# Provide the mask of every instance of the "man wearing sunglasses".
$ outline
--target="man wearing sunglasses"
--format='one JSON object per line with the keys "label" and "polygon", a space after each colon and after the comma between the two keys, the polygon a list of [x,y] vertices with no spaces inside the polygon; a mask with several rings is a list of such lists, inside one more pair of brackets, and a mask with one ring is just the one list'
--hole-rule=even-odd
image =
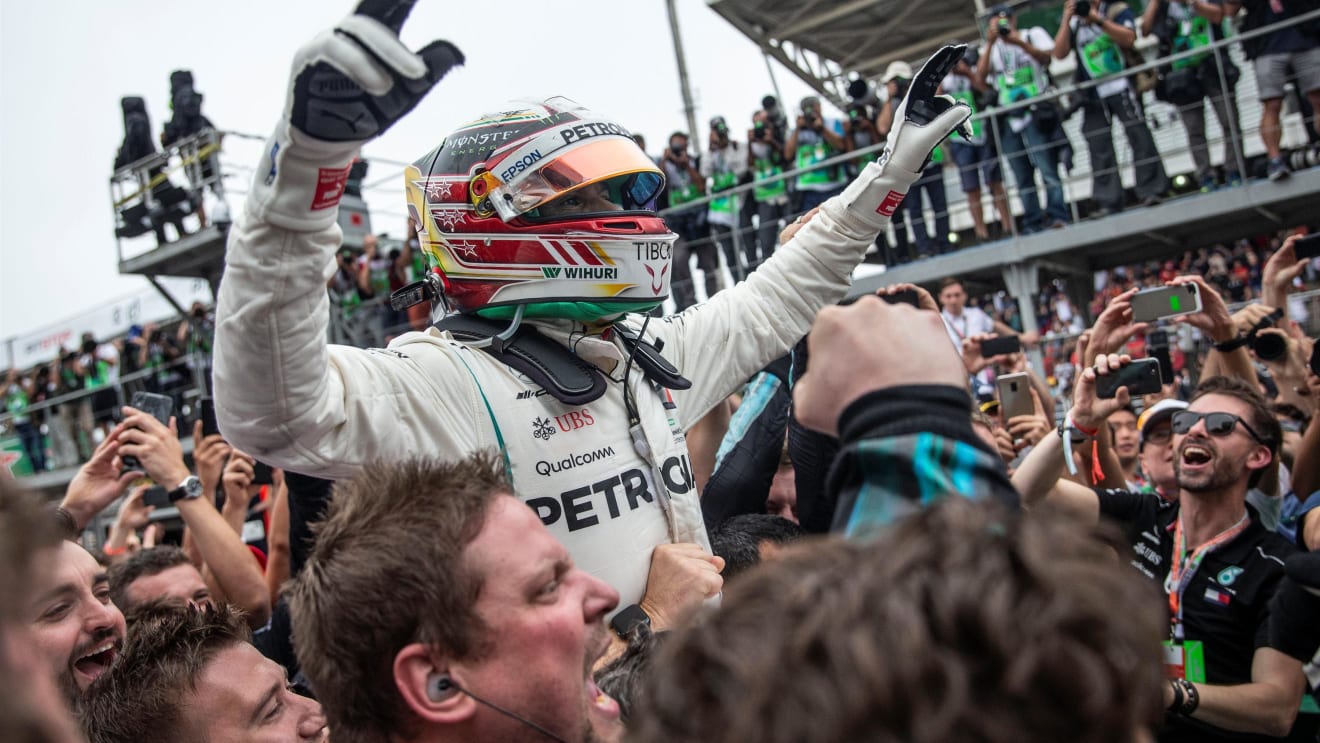
{"label": "man wearing sunglasses", "polygon": [[[1134,538],[1132,564],[1163,589],[1169,612],[1169,629],[1164,646],[1164,669],[1169,680],[1164,701],[1169,712],[1159,741],[1269,740],[1286,737],[1294,723],[1305,684],[1301,663],[1311,655],[1288,640],[1289,633],[1270,631],[1271,601],[1284,574],[1283,562],[1294,549],[1285,540],[1261,526],[1245,496],[1276,460],[1281,431],[1261,394],[1234,378],[1214,377],[1203,381],[1189,405],[1169,415],[1173,466],[1178,498],[1167,500],[1145,493],[1118,490],[1093,490],[1058,478],[1062,474],[1063,436],[1046,437],[1013,477],[1027,507],[1046,499],[1096,517],[1105,516],[1120,522]],[[1080,374],[1067,424],[1082,432],[1098,430],[1110,415],[1130,402],[1126,387],[1113,399],[1096,399],[1096,380],[1130,363],[1128,356],[1106,355]]]}

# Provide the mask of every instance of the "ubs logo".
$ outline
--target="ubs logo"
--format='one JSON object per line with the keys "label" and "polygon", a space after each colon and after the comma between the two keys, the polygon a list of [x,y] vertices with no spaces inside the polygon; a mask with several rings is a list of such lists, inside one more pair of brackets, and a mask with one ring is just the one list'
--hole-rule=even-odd
{"label": "ubs logo", "polygon": [[563,415],[555,416],[554,421],[559,430],[566,433],[594,425],[595,421],[593,415],[585,408],[579,411],[572,411]]}

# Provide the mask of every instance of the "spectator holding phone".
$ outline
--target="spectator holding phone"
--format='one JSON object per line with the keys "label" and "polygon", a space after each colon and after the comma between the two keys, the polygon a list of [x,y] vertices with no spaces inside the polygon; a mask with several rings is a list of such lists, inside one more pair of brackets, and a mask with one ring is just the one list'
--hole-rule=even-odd
{"label": "spectator holding phone", "polygon": [[[251,627],[263,626],[270,613],[270,599],[260,567],[237,533],[218,512],[211,498],[206,497],[201,479],[190,471],[184,462],[182,451],[172,419],[168,427],[152,416],[129,407],[124,407],[121,453],[136,458],[146,474],[167,490],[170,503],[176,508],[189,531],[203,560],[201,573],[207,576],[211,594],[242,609]],[[141,601],[172,595],[166,594],[140,596]]]}

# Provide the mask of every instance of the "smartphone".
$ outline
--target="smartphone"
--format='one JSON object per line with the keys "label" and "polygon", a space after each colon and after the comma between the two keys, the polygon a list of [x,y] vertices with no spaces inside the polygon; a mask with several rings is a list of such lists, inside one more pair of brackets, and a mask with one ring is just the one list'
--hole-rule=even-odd
{"label": "smartphone", "polygon": [[1174,372],[1171,359],[1168,332],[1161,330],[1151,330],[1146,337],[1146,352],[1149,357],[1157,360],[1160,365],[1161,380],[1165,385],[1174,382]]}
{"label": "smartphone", "polygon": [[1010,335],[984,340],[981,344],[981,353],[982,357],[988,359],[995,356],[1020,352],[1021,350],[1021,344],[1019,336],[1015,335]]}
{"label": "smartphone", "polygon": [[169,500],[168,496],[168,492],[163,486],[155,485],[146,490],[143,495],[143,501],[144,505],[158,507],[168,507],[172,505]]}
{"label": "smartphone", "polygon": [[905,303],[918,308],[918,296],[916,291],[912,289],[905,289],[889,294],[885,294],[879,295],[881,299],[891,304]]}
{"label": "smartphone", "polygon": [[1310,368],[1312,373],[1320,377],[1320,342],[1316,342],[1313,347],[1313,349],[1309,363]]}
{"label": "smartphone", "polygon": [[1110,399],[1116,397],[1119,387],[1126,387],[1131,397],[1160,392],[1162,388],[1160,362],[1153,357],[1134,361],[1113,373],[1098,377],[1096,381],[1096,396],[1102,399]]}
{"label": "smartphone", "polygon": [[254,466],[254,474],[251,485],[270,485],[274,483],[273,476],[273,470],[270,465],[257,461]]}
{"label": "smartphone", "polygon": [[202,397],[199,404],[200,410],[200,416],[202,423],[202,433],[204,437],[220,433],[216,419],[213,399],[209,397]]}
{"label": "smartphone", "polygon": [[[173,399],[168,396],[139,391],[134,393],[131,399],[130,406],[136,409],[150,414],[167,427],[173,411]],[[126,455],[121,458],[121,462],[125,470],[140,469],[140,464],[135,457]]]}
{"label": "smartphone", "polygon": [[1320,257],[1320,233],[1313,233],[1299,239],[1294,243],[1294,250],[1298,260]]}
{"label": "smartphone", "polygon": [[996,386],[1000,402],[1000,415],[1002,420],[1007,421],[1014,417],[1034,414],[1035,409],[1031,394],[1031,386],[1028,374],[1024,373],[1016,373],[999,376],[996,380]]}
{"label": "smartphone", "polygon": [[1199,285],[1191,283],[1181,285],[1160,287],[1137,292],[1131,299],[1133,311],[1133,322],[1152,322],[1162,319],[1176,317],[1200,312],[1202,308]]}

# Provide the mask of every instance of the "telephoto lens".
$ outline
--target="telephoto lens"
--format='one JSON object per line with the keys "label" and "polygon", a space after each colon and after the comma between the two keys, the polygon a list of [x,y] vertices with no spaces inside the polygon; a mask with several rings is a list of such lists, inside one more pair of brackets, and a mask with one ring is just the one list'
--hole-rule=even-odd
{"label": "telephoto lens", "polygon": [[1089,0],[1078,0],[1075,5],[1074,14],[1081,18],[1085,18],[1089,17],[1091,10],[1091,5]]}
{"label": "telephoto lens", "polygon": [[1254,334],[1251,343],[1252,350],[1261,361],[1276,361],[1284,357],[1287,352],[1287,342],[1284,337],[1276,333]]}

